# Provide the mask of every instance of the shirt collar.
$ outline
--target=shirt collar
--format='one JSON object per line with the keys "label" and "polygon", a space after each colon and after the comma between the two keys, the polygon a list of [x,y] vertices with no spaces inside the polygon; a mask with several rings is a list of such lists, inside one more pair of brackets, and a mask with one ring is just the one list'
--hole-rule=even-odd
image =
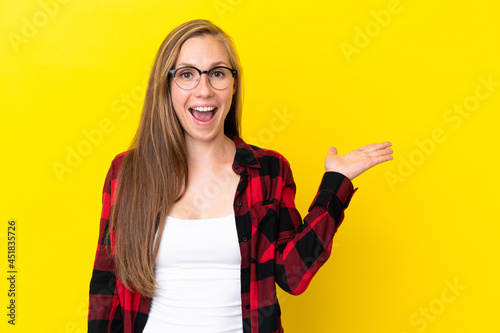
{"label": "shirt collar", "polygon": [[234,162],[245,166],[257,168],[262,168],[256,157],[254,149],[240,138],[236,136],[229,134],[225,134],[235,142],[236,152]]}

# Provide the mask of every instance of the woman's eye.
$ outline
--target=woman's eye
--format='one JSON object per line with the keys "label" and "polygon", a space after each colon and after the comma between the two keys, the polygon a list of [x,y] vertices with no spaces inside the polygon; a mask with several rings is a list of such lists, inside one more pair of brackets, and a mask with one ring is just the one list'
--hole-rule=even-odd
{"label": "woman's eye", "polygon": [[221,71],[216,71],[212,73],[212,77],[216,78],[220,78],[224,77],[224,73]]}
{"label": "woman's eye", "polygon": [[193,74],[192,76],[192,73],[188,72],[183,72],[185,73],[181,73],[180,76],[183,79],[188,79],[192,78]]}

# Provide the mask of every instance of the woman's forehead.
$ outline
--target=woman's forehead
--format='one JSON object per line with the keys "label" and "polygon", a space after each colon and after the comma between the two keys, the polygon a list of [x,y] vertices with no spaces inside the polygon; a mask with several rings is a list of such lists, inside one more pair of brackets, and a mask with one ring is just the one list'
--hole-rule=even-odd
{"label": "woman's forehead", "polygon": [[214,37],[209,35],[204,35],[191,38],[185,41],[182,46],[176,62],[176,67],[183,65],[195,66],[203,70],[208,69],[216,65],[229,65],[229,55],[223,43]]}

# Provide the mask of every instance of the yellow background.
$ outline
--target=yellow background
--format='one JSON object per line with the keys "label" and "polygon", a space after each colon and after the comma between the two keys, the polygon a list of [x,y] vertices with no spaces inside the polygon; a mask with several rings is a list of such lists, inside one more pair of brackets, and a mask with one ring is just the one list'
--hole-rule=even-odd
{"label": "yellow background", "polygon": [[[17,221],[17,326],[7,325],[7,280],[0,283],[1,332],[85,332],[88,288],[97,241],[102,185],[112,157],[126,149],[137,127],[146,78],[159,45],[168,32],[183,21],[207,17],[234,37],[244,69],[245,91],[243,125],[243,138],[254,144],[280,151],[291,163],[298,189],[296,205],[305,214],[323,173],[323,160],[329,146],[336,146],[341,154],[369,143],[392,140],[396,158],[355,179],[356,193],[335,239],[333,255],[301,297],[280,294],[285,332],[388,333],[441,332],[498,332],[499,286],[498,150],[500,91],[500,39],[499,6],[496,0],[446,1],[417,0],[305,1],[226,0],[196,1],[68,0],[0,1],[1,209],[1,252],[6,253],[7,220]],[[85,152],[67,165],[70,150]],[[461,115],[453,110],[455,104],[469,109]],[[0,265],[7,272],[6,254]],[[494,83],[487,86],[480,82],[489,79]]]}

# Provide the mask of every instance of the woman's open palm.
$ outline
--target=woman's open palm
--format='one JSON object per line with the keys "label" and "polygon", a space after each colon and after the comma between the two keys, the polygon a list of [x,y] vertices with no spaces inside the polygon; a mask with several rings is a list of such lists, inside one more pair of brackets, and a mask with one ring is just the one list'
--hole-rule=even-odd
{"label": "woman's open palm", "polygon": [[330,147],[325,159],[325,170],[339,172],[352,180],[367,170],[379,164],[393,159],[392,155],[391,142],[384,142],[382,143],[372,144],[363,146],[345,155],[337,155],[337,149],[334,147]]}

